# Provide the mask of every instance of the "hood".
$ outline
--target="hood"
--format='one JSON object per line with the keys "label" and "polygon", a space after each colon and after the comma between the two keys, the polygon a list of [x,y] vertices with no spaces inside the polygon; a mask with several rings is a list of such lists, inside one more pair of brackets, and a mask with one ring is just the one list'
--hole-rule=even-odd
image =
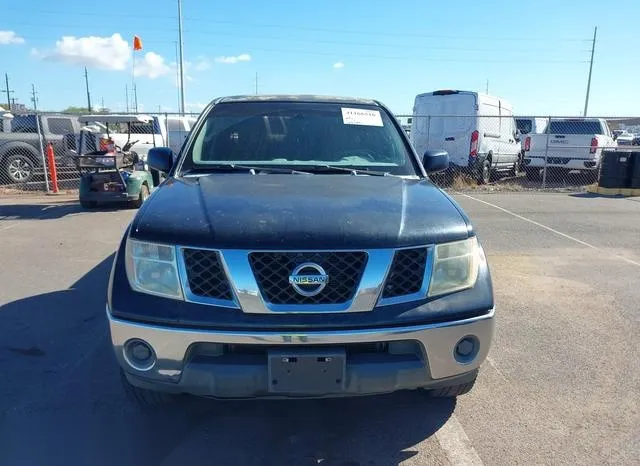
{"label": "hood", "polygon": [[405,247],[467,238],[471,231],[468,220],[451,198],[427,180],[411,180],[394,177],[335,175],[302,175],[280,174],[253,175],[244,173],[214,174],[190,178],[169,179],[153,192],[138,213],[132,225],[131,236],[139,239],[164,243],[215,248],[244,249],[332,249]]}

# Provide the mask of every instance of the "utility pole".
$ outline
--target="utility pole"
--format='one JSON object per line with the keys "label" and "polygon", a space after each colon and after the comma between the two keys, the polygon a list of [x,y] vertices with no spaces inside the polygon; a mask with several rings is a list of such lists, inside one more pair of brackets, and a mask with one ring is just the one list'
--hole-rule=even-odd
{"label": "utility pole", "polygon": [[183,45],[182,20],[182,1],[178,0],[178,4],[179,40],[179,63],[180,77],[179,81],[180,91],[180,111],[183,115],[185,112],[185,105],[184,82],[184,68]]}
{"label": "utility pole", "polygon": [[12,107],[11,104],[11,94],[15,91],[11,90],[10,91],[8,74],[6,72],[5,75],[5,81],[6,89],[2,91],[2,92],[6,93],[7,97],[8,112],[9,110],[10,112]]}
{"label": "utility pole", "polygon": [[592,44],[590,64],[588,77],[588,81],[586,93],[585,103],[583,116],[587,116],[588,105],[589,101],[590,90],[592,74],[595,47],[596,43],[597,31],[597,25],[594,29],[594,32]]}
{"label": "utility pole", "polygon": [[104,101],[104,97],[102,97],[101,100],[101,109],[104,113],[105,106]]}
{"label": "utility pole", "polygon": [[128,90],[128,86],[129,85],[125,84],[125,91],[126,99],[125,97],[126,105],[126,113],[129,113],[129,99]]}
{"label": "utility pole", "polygon": [[486,92],[484,93],[488,94],[489,92],[489,81],[487,78],[486,83]]}
{"label": "utility pole", "polygon": [[90,94],[89,88],[88,73],[86,66],[85,67],[85,74],[84,72],[86,88],[87,99],[87,103],[88,113],[92,113],[92,108]]}
{"label": "utility pole", "polygon": [[34,110],[37,110],[37,105],[38,101],[37,94],[35,87],[35,86],[32,82],[32,95],[31,100],[33,104]]}
{"label": "utility pole", "polygon": [[255,78],[255,94],[258,95],[258,74],[256,71]]}

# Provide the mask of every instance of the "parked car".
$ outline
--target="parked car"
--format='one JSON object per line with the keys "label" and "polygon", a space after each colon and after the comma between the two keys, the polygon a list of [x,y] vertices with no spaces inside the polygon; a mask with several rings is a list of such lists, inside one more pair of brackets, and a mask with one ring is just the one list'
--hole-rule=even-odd
{"label": "parked car", "polygon": [[595,180],[597,176],[600,164],[602,151],[607,148],[617,146],[606,120],[599,118],[552,118],[544,134],[529,134],[525,139],[525,148],[524,169],[528,179],[537,180],[541,179],[541,171],[545,166],[552,169],[557,175],[569,171],[577,171],[588,174]]}
{"label": "parked car", "polygon": [[470,219],[452,197],[433,184],[427,175],[447,168],[447,152],[427,150],[420,160],[400,125],[384,105],[374,100],[310,96],[242,96],[216,99],[202,112],[175,164],[171,148],[152,148],[147,161],[168,177],[146,201],[127,228],[115,255],[107,293],[107,315],[112,343],[126,392],[139,402],[150,404],[169,402],[173,393],[225,398],[331,397],[383,393],[406,389],[423,389],[432,396],[453,397],[469,392],[490,349],[494,326],[494,300],[491,278],[484,252]]}
{"label": "parked car", "polygon": [[73,164],[72,154],[68,151],[63,143],[64,135],[68,133],[77,133],[81,127],[76,116],[61,114],[15,114],[10,119],[9,114],[4,114],[2,120],[2,129],[0,133],[0,183],[24,183],[32,180],[36,171],[43,169],[43,151],[48,143],[52,144],[56,157],[56,164],[62,166],[69,166]]}
{"label": "parked car", "polygon": [[520,157],[520,140],[510,103],[501,98],[475,92],[455,90],[440,90],[433,92],[419,94],[415,98],[411,131],[413,144],[419,153],[429,150],[443,149],[449,153],[452,170],[470,173],[481,183],[487,183],[499,173],[517,174]]}
{"label": "parked car", "polygon": [[622,131],[624,132],[618,134],[616,138],[614,138],[617,145],[621,146],[629,145],[633,145],[633,141],[635,137],[635,135],[626,131]]}

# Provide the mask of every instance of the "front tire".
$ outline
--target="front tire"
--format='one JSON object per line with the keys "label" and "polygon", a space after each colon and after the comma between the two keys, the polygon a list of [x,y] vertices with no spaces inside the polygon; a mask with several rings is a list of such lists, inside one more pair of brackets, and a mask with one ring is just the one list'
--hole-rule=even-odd
{"label": "front tire", "polygon": [[482,163],[478,179],[478,184],[487,184],[491,182],[492,176],[491,163],[489,159],[485,159]]}
{"label": "front tire", "polygon": [[454,398],[465,394],[471,391],[476,381],[477,376],[470,381],[466,383],[452,386],[439,388],[435,389],[427,390],[427,396],[435,398]]}
{"label": "front tire", "polygon": [[137,406],[143,408],[151,408],[153,407],[167,405],[176,401],[177,396],[172,394],[156,391],[141,388],[131,384],[127,379],[122,369],[120,372],[123,387],[126,397]]}
{"label": "front tire", "polygon": [[149,195],[149,189],[147,185],[143,184],[141,187],[140,192],[137,199],[131,202],[132,207],[135,208],[140,208]]}

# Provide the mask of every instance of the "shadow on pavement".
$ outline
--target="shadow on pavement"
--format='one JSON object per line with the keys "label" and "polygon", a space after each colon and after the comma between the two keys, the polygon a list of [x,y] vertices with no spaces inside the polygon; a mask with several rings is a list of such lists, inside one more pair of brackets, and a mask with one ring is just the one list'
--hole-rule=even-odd
{"label": "shadow on pavement", "polygon": [[618,199],[624,199],[628,198],[626,196],[618,195],[611,196],[603,195],[596,193],[584,192],[580,192],[582,193],[578,193],[570,194],[570,197],[583,198],[591,199],[592,198],[597,198]]}
{"label": "shadow on pavement", "polygon": [[396,465],[427,449],[421,442],[429,439],[449,419],[455,408],[455,401],[427,399],[420,391],[370,397],[326,400],[256,401],[220,401],[190,398],[176,404],[148,411],[133,405],[125,396],[120,383],[119,371],[110,344],[104,310],[111,256],[101,262],[68,289],[29,297],[6,304],[0,308],[0,430],[0,464],[174,465],[316,465],[345,466]]}
{"label": "shadow on pavement", "polygon": [[99,205],[94,209],[89,210],[81,207],[78,201],[65,201],[67,202],[53,203],[27,204],[18,204],[0,205],[0,221],[5,220],[47,220],[63,218],[63,217],[82,213],[99,212],[125,210],[130,208],[125,204],[111,204]]}

